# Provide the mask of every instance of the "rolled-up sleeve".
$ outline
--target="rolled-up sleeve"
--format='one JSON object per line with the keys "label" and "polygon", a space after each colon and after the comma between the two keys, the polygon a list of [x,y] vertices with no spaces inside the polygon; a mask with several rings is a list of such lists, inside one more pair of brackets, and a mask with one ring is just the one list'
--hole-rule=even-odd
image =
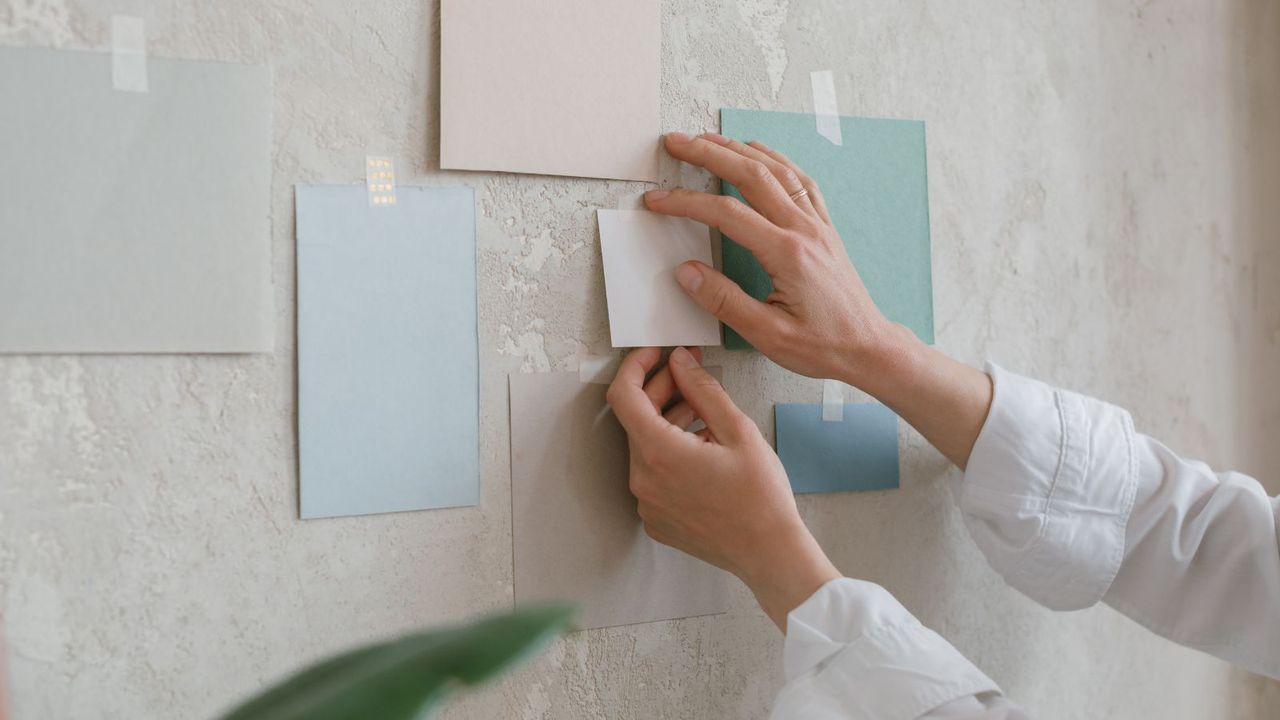
{"label": "rolled-up sleeve", "polygon": [[1007,583],[1040,603],[1059,611],[1090,607],[1103,597],[1122,563],[1126,526],[1133,508],[1137,484],[1132,420],[1122,409],[990,366],[995,391],[988,417],[971,454],[963,480],[955,490],[968,529],[993,568],[1003,576]]}
{"label": "rolled-up sleeve", "polygon": [[787,682],[777,700],[772,717],[776,720],[878,719],[887,720],[938,717],[1011,718],[1024,716],[999,694],[999,688],[942,637],[922,625],[884,589],[872,583],[845,578],[829,582],[789,614],[784,659]]}
{"label": "rolled-up sleeve", "polygon": [[1081,609],[1103,601],[1161,635],[1267,675],[1280,676],[1280,537],[1276,534],[1280,502],[1268,497],[1258,481],[1236,473],[1216,473],[1202,463],[1184,460],[1153,439],[1135,432],[1130,415],[1116,406],[1043,384],[988,364],[995,390],[991,408],[964,473],[953,489],[968,530],[992,567],[1013,587],[1051,609]]}

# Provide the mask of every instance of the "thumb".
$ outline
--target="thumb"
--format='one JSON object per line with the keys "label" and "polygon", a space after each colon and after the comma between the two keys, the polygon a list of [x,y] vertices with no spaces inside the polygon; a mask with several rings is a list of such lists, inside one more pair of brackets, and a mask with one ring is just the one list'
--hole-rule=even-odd
{"label": "thumb", "polygon": [[719,382],[704,368],[700,366],[696,358],[685,348],[676,348],[669,358],[673,378],[684,399],[705,423],[715,437],[722,443],[738,442],[754,427],[753,423],[738,409]]}
{"label": "thumb", "polygon": [[683,263],[676,271],[676,279],[686,292],[701,306],[753,344],[775,320],[772,314],[773,309],[750,296],[735,283],[717,270],[697,261]]}

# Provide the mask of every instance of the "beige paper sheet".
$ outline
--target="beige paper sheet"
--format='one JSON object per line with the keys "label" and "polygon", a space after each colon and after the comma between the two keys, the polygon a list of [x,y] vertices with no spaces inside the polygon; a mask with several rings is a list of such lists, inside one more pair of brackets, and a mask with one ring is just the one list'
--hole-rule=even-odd
{"label": "beige paper sheet", "polygon": [[606,385],[581,382],[577,373],[516,374],[510,375],[512,489],[515,598],[517,605],[555,599],[578,603],[577,626],[588,629],[717,613],[727,610],[727,573],[651,540],[644,532],[628,487],[628,456],[626,436],[605,403]]}
{"label": "beige paper sheet", "polygon": [[648,181],[658,180],[661,22],[659,0],[444,0],[442,8],[441,168],[483,170]]}

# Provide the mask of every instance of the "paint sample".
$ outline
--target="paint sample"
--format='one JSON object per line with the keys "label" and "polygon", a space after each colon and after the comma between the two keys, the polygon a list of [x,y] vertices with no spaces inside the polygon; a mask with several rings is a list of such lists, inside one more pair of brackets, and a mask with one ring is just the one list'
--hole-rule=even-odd
{"label": "paint sample", "polygon": [[688,555],[655,542],[646,535],[628,487],[628,445],[626,435],[605,402],[606,385],[580,381],[578,373],[511,374],[510,395],[514,576],[514,592],[517,605],[557,599],[579,604],[578,626],[585,629],[654,621],[724,612],[727,608],[727,574]]}
{"label": "paint sample", "polygon": [[[722,134],[743,141],[758,140],[789,157],[817,182],[847,251],[876,304],[890,320],[906,325],[926,344],[934,341],[925,133],[922,121],[840,117],[840,146],[818,133],[813,114],[726,109],[721,112]],[[725,236],[722,255],[724,272],[755,298],[764,299],[772,290],[771,280],[749,251]],[[725,346],[730,349],[750,349],[750,345],[732,329],[725,327]],[[724,182],[722,192],[742,199],[736,188]]]}
{"label": "paint sample", "polygon": [[551,3],[522,0],[444,0],[442,7],[441,128],[441,168],[483,170],[648,181],[658,180],[661,24],[659,0],[557,0]]}
{"label": "paint sample", "polygon": [[844,404],[842,418],[837,421],[824,420],[822,404],[779,404],[775,406],[775,423],[777,450],[795,493],[808,493],[879,490],[899,487],[898,418],[890,409],[877,403]]}
{"label": "paint sample", "polygon": [[612,347],[716,346],[721,344],[718,320],[688,296],[675,279],[675,270],[686,261],[697,260],[711,266],[712,256],[708,226],[687,219],[672,218],[648,211],[613,210],[600,209],[598,215]]}
{"label": "paint sample", "polygon": [[398,186],[396,205],[370,206],[365,186],[300,186],[296,188],[297,223],[299,444],[301,517],[314,518],[472,505],[478,503],[478,369],[474,203],[471,189]]}
{"label": "paint sample", "polygon": [[273,348],[270,278],[270,81],[267,67],[149,58],[147,92],[121,92],[112,86],[112,55],[95,52],[0,48],[0,149],[0,353],[221,353],[270,352]]}

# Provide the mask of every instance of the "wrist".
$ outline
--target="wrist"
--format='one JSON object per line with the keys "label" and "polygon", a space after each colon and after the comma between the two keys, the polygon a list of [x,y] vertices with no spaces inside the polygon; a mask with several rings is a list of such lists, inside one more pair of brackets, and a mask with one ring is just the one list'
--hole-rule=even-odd
{"label": "wrist", "polygon": [[882,320],[873,331],[850,352],[839,377],[840,381],[864,391],[883,402],[887,402],[886,396],[892,396],[895,389],[909,386],[914,365],[917,361],[919,349],[926,347],[911,330],[900,324]]}
{"label": "wrist", "polygon": [[734,573],[752,590],[761,607],[785,634],[787,615],[826,583],[842,576],[828,558],[806,527],[797,520],[797,527],[773,537]]}

